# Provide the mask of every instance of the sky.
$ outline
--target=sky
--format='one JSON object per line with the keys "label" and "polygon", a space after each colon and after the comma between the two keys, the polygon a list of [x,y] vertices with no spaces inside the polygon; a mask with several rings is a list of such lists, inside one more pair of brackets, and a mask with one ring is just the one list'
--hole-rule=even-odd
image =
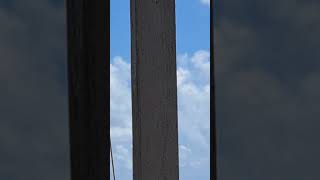
{"label": "sky", "polygon": [[[177,51],[177,75],[178,99],[179,150],[180,172],[180,180],[191,180],[198,178],[205,180],[210,180],[210,110],[210,91],[209,87],[210,75],[210,51],[210,3],[206,0],[176,0],[176,21]],[[132,179],[132,137],[131,84],[130,47],[131,43],[130,34],[130,5],[128,0],[111,0],[110,47],[111,54],[110,65],[110,87],[111,107],[110,111],[111,121],[111,136],[114,149],[115,165],[115,172],[118,179]]]}
{"label": "sky", "polygon": [[[224,0],[216,1],[214,36],[215,50],[215,66],[218,148],[218,180],[284,180],[319,179],[320,146],[318,142],[320,134],[319,110],[320,102],[320,51],[320,2],[313,0]],[[64,0],[0,0],[0,7],[0,178],[8,180],[66,180],[70,178],[69,164],[66,59],[65,14]],[[177,0],[177,39],[179,102],[179,122],[180,139],[181,179],[208,179],[207,132],[208,96],[206,86],[209,40],[208,6],[200,0]],[[112,109],[122,116],[116,116],[113,112],[113,135],[117,157],[116,165],[118,174],[124,179],[131,176],[129,157],[130,153],[130,115],[129,75],[130,51],[128,21],[128,5],[121,0],[112,2],[111,33],[119,33],[112,37],[110,62],[113,80],[113,103],[118,104],[118,109]]]}
{"label": "sky", "polygon": [[35,0],[30,1],[18,0],[1,0],[0,3],[0,179],[13,180],[70,180],[68,134],[68,101],[66,74],[66,60],[65,11],[63,1]]}
{"label": "sky", "polygon": [[320,100],[319,92],[320,88],[320,55],[319,51],[320,43],[320,2],[312,0],[247,0],[243,1],[233,0],[216,1],[215,24],[214,30],[216,83],[217,109],[218,148],[218,179],[223,180],[284,180],[319,179],[320,175],[318,170],[320,158],[319,154],[320,148],[318,141],[320,134],[319,108]]}

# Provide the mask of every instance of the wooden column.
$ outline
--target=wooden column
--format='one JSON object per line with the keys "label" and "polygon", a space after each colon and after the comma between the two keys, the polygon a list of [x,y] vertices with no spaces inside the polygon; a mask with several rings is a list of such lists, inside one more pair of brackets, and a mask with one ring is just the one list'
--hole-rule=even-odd
{"label": "wooden column", "polygon": [[132,94],[133,116],[133,172],[134,180],[179,180],[178,145],[177,106],[176,52],[175,17],[175,0],[131,0],[131,13],[132,57]]}
{"label": "wooden column", "polygon": [[69,94],[70,128],[71,166],[71,172],[72,180],[107,180],[109,177],[109,139],[109,95],[108,91],[109,79],[109,21],[109,4],[107,0],[67,0],[67,14],[68,58]]}
{"label": "wooden column", "polygon": [[211,90],[210,97],[210,119],[211,127],[210,125],[211,133],[210,143],[211,153],[210,155],[211,159],[211,164],[210,162],[211,170],[211,179],[213,180],[217,180],[218,177],[217,172],[217,139],[216,118],[216,104],[215,83],[215,68],[214,47],[214,0],[211,0],[210,5],[210,92]]}

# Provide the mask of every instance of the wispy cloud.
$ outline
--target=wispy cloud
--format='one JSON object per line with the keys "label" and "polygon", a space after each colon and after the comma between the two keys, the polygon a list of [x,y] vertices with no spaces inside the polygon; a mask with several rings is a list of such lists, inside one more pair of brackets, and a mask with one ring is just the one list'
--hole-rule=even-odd
{"label": "wispy cloud", "polygon": [[111,135],[114,140],[118,142],[130,142],[131,138],[132,131],[131,127],[131,97],[130,68],[130,64],[126,62],[120,57],[115,57],[110,65],[110,106],[111,128]]}
{"label": "wispy cloud", "polygon": [[178,56],[178,68],[177,72],[178,82],[178,90],[179,124],[179,130],[181,133],[180,135],[182,139],[186,138],[190,143],[197,144],[201,145],[204,149],[208,148],[209,144],[210,110],[210,92],[209,83],[210,79],[209,75],[210,71],[210,54],[208,51],[200,50],[190,56],[186,54],[182,56]]}
{"label": "wispy cloud", "polygon": [[188,165],[189,164],[188,160],[189,162],[189,159],[192,155],[192,150],[189,148],[183,145],[180,145],[179,148],[179,161],[180,167],[184,167]]}
{"label": "wispy cloud", "polygon": [[132,170],[132,165],[133,167],[132,160],[132,153],[130,152],[131,150],[127,147],[123,145],[117,145],[115,151],[115,159],[122,163],[123,164],[119,164],[121,165],[128,169],[128,170]]}
{"label": "wispy cloud", "polygon": [[208,6],[209,8],[210,4],[210,0],[201,0],[201,3]]}
{"label": "wispy cloud", "polygon": [[114,154],[116,175],[117,175],[117,172],[121,172],[121,177],[130,178],[132,177],[132,137],[131,98],[130,63],[126,62],[123,58],[118,56],[113,58],[110,64],[110,110],[111,126],[110,133],[111,135]]}

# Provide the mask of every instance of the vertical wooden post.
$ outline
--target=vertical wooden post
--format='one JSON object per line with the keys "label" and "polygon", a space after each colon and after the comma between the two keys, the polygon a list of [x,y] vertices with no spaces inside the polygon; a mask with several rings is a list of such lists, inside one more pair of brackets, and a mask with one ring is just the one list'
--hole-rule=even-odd
{"label": "vertical wooden post", "polygon": [[215,84],[215,68],[214,47],[214,0],[211,0],[210,3],[210,92],[211,90],[210,97],[210,119],[211,125],[210,129],[211,133],[211,140],[210,138],[211,144],[210,142],[211,153],[210,158],[211,156],[211,164],[210,162],[211,168],[211,179],[213,180],[217,180],[218,175],[217,174],[217,139],[216,118],[216,105]]}
{"label": "vertical wooden post", "polygon": [[109,58],[109,51],[108,47],[109,39],[109,9],[107,0],[67,0],[67,4],[68,54],[69,100],[70,122],[71,168],[71,174],[72,180],[105,180],[109,178],[109,148],[108,144],[109,128],[109,95],[108,91],[109,75],[109,68],[108,64]]}
{"label": "vertical wooden post", "polygon": [[175,17],[175,0],[131,0],[131,22],[132,44],[132,92],[133,114],[133,172],[134,180],[179,180],[178,148],[177,106],[176,52]]}

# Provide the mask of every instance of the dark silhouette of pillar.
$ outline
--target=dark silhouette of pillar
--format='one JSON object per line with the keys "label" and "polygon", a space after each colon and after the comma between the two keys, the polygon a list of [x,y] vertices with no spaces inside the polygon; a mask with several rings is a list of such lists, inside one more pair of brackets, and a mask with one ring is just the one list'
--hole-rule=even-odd
{"label": "dark silhouette of pillar", "polygon": [[215,71],[214,44],[214,0],[211,0],[210,5],[210,50],[211,54],[210,55],[210,88],[211,91],[210,96],[210,120],[211,128],[210,126],[211,132],[211,140],[210,145],[211,153],[210,158],[211,156],[211,164],[210,162],[211,170],[211,179],[213,180],[217,180],[217,141],[216,120],[216,105],[215,84]]}
{"label": "dark silhouette of pillar", "polygon": [[68,63],[69,92],[70,130],[71,172],[72,180],[105,180],[109,178],[109,138],[109,95],[108,91],[109,79],[109,30],[109,1],[105,0],[67,0],[67,17]]}

